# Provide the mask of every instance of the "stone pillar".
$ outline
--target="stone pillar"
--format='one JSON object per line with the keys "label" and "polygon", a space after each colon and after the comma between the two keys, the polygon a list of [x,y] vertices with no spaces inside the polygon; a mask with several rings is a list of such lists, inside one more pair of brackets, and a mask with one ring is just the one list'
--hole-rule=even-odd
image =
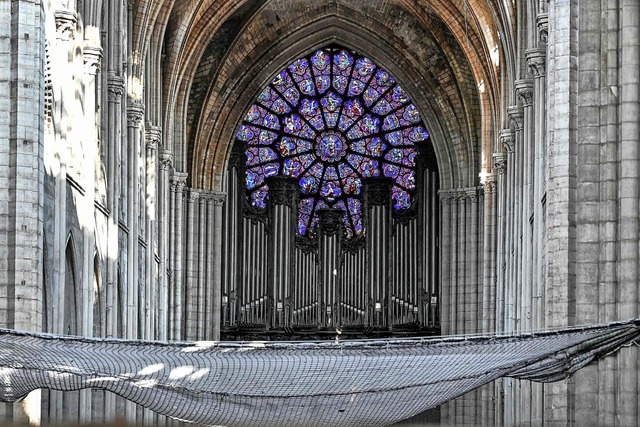
{"label": "stone pillar", "polygon": [[[482,320],[479,326],[482,333],[488,334],[496,331],[496,262],[496,238],[497,224],[496,220],[497,204],[495,196],[496,190],[496,175],[488,174],[485,179],[484,186],[484,226],[483,251],[484,255],[483,266],[482,299]],[[482,387],[480,394],[481,402],[479,422],[484,426],[495,425],[494,408],[493,404],[495,397],[493,384]]]}
{"label": "stone pillar", "polygon": [[138,299],[138,254],[139,248],[138,239],[139,223],[138,219],[139,207],[139,166],[138,162],[140,149],[140,127],[144,114],[143,105],[130,102],[127,109],[127,138],[128,150],[127,154],[128,176],[128,196],[127,223],[128,227],[127,252],[127,287],[126,304],[127,308],[126,325],[126,337],[130,339],[138,339],[138,318],[139,314]]}
{"label": "stone pillar", "polygon": [[[108,143],[109,160],[107,174],[108,190],[107,201],[109,212],[109,217],[107,233],[108,238],[106,260],[107,258],[106,315],[106,335],[110,338],[118,337],[118,288],[117,290],[119,247],[118,248],[120,200],[121,181],[123,173],[121,166],[122,130],[122,98],[124,91],[124,79],[114,74],[108,74],[108,94],[107,117],[108,122],[106,139]],[[107,405],[106,419],[113,419],[115,408],[114,403]]]}
{"label": "stone pillar", "polygon": [[145,289],[146,299],[145,316],[146,320],[145,325],[145,339],[157,339],[157,323],[158,273],[156,270],[157,241],[158,237],[156,232],[157,210],[157,190],[158,184],[157,149],[160,142],[162,129],[157,126],[148,126],[146,130],[145,152],[146,162],[146,177],[145,181],[146,185],[145,194],[146,206],[145,225],[145,241],[147,242],[146,253],[146,266]]}
{"label": "stone pillar", "polygon": [[333,304],[338,301],[337,294],[340,288],[340,275],[338,274],[342,235],[343,231],[342,220],[344,212],[338,209],[327,209],[318,210],[319,219],[318,230],[319,237],[318,241],[319,247],[319,269],[320,285],[318,289],[319,294],[318,317],[321,327],[326,328],[339,328],[339,309]]}
{"label": "stone pillar", "polygon": [[439,296],[440,294],[440,318],[441,334],[447,335],[452,333],[451,318],[451,270],[450,249],[451,239],[450,235],[451,231],[451,204],[452,196],[449,191],[440,191],[441,219],[441,228],[440,232],[441,240],[440,257],[441,263]]}
{"label": "stone pillar", "polygon": [[197,339],[197,296],[198,286],[196,272],[197,258],[197,236],[200,229],[198,211],[200,194],[198,190],[189,189],[186,195],[186,218],[185,225],[186,233],[184,241],[185,243],[185,284],[183,288],[184,295],[182,299],[184,304],[183,311],[184,324],[181,329],[186,333],[182,339],[191,340]]}
{"label": "stone pillar", "polygon": [[198,285],[197,302],[197,340],[206,340],[205,331],[207,327],[205,323],[205,314],[209,308],[211,296],[207,291],[206,272],[206,267],[207,255],[206,251],[207,239],[211,242],[210,233],[212,225],[208,221],[208,195],[204,192],[200,194],[199,205],[199,226],[197,234],[197,241],[198,245],[197,252],[197,281]]}
{"label": "stone pillar", "polygon": [[270,276],[268,280],[269,296],[271,300],[270,327],[278,327],[287,326],[288,317],[285,312],[287,308],[287,301],[291,296],[293,258],[294,250],[296,195],[298,186],[296,178],[278,177],[267,177],[266,182],[269,187],[270,216],[269,239],[269,252]]}
{"label": "stone pillar", "polygon": [[170,173],[172,166],[172,161],[173,157],[171,153],[165,150],[161,150],[159,157],[158,198],[158,240],[160,263],[159,263],[158,286],[158,327],[157,336],[159,340],[167,340],[170,335],[169,313],[171,309],[169,304],[170,300],[169,295],[169,281],[171,277],[169,274],[170,266],[169,262],[170,258],[169,250],[170,238],[169,230],[170,226],[170,207],[172,200],[172,192],[170,184]]}
{"label": "stone pillar", "polygon": [[[85,85],[84,90],[84,116],[83,120],[86,127],[83,131],[84,165],[83,164],[84,181],[86,185],[82,203],[77,208],[83,231],[82,275],[81,284],[82,317],[80,333],[84,336],[93,336],[93,318],[94,296],[93,288],[94,280],[95,227],[95,203],[96,163],[99,163],[99,154],[97,144],[98,138],[96,118],[96,82],[102,56],[102,48],[94,46],[85,46],[83,52],[85,70],[84,77]],[[91,413],[91,391],[84,390],[80,392],[79,407],[80,423],[86,423],[90,421]]]}
{"label": "stone pillar", "polygon": [[371,287],[371,297],[374,305],[371,318],[372,326],[380,328],[392,327],[386,320],[391,319],[389,295],[390,277],[390,269],[389,265],[390,253],[391,197],[391,190],[394,181],[389,178],[375,177],[363,179],[363,189],[365,198],[366,220],[366,232],[368,267],[368,282]]}
{"label": "stone pillar", "polygon": [[209,247],[213,250],[212,259],[213,259],[212,282],[207,282],[212,284],[212,318],[209,323],[212,325],[212,333],[209,339],[220,340],[222,300],[222,247],[223,227],[222,229],[224,211],[223,207],[226,199],[225,193],[215,193],[211,199],[210,210],[210,218],[213,217],[213,240]]}
{"label": "stone pillar", "polygon": [[173,215],[171,223],[171,238],[172,268],[170,292],[169,291],[170,302],[169,306],[171,311],[171,334],[170,339],[175,340],[183,339],[182,328],[183,294],[183,256],[184,252],[183,213],[183,192],[186,184],[187,174],[185,173],[174,172],[172,178],[171,184],[172,196],[172,204],[171,211]]}
{"label": "stone pillar", "polygon": [[[546,222],[544,217],[545,213],[543,202],[546,192],[546,122],[545,118],[546,102],[546,14],[538,15],[539,35],[539,42],[541,47],[529,49],[525,52],[527,63],[534,76],[534,82],[533,95],[534,99],[533,126],[534,131],[532,177],[532,227],[531,268],[531,289],[532,303],[531,326],[536,329],[545,327],[544,304],[545,280],[542,258],[545,246],[543,228]],[[532,386],[532,404],[531,423],[538,425],[542,424],[544,411],[543,392],[544,388],[542,384],[533,381]]]}

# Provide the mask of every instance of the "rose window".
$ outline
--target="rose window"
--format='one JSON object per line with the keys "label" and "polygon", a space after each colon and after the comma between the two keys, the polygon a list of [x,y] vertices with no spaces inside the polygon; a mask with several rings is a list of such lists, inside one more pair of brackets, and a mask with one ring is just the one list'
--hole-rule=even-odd
{"label": "rose window", "polygon": [[388,72],[380,68],[370,59],[341,48],[325,48],[297,60],[277,75],[251,107],[237,133],[237,139],[247,142],[245,183],[250,203],[256,208],[266,208],[270,190],[264,178],[278,175],[297,178],[301,194],[298,208],[298,233],[305,236],[316,228],[318,220],[317,210],[323,208],[336,208],[344,211],[343,221],[348,238],[363,233],[362,178],[384,176],[394,180],[391,196],[394,210],[409,209],[415,195],[416,184],[415,171],[418,144],[425,143],[429,137],[417,109],[411,102],[409,97]]}

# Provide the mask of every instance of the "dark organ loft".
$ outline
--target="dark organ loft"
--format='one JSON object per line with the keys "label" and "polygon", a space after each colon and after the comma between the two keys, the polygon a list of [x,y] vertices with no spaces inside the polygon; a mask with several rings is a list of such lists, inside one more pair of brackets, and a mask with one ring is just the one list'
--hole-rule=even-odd
{"label": "dark organ loft", "polygon": [[275,340],[384,337],[439,334],[438,303],[438,170],[430,138],[417,107],[395,79],[371,59],[339,46],[329,46],[299,58],[274,77],[250,106],[237,131],[227,175],[228,202],[225,207],[221,339]]}

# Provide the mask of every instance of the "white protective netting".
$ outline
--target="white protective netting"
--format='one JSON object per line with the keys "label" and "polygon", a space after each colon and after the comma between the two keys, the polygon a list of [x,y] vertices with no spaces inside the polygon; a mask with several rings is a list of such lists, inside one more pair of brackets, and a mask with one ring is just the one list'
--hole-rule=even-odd
{"label": "white protective netting", "polygon": [[402,339],[304,343],[300,342],[221,343],[217,342],[178,343],[88,339],[0,330],[0,401],[14,402],[35,389],[75,390],[89,388],[108,390],[161,414],[203,425],[248,426],[385,426],[427,410],[503,376],[547,382],[563,379],[596,358],[640,338],[640,319],[607,325],[515,336],[501,336],[470,338]]}

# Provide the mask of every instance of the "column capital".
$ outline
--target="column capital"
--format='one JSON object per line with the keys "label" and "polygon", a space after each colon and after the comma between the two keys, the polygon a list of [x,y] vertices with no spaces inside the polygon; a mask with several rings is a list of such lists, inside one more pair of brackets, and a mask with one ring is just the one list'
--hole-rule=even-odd
{"label": "column capital", "polygon": [[269,200],[272,205],[285,205],[294,208],[295,196],[298,189],[297,179],[285,176],[274,176],[272,177],[267,177],[265,180],[269,188]]}
{"label": "column capital", "polygon": [[144,106],[142,103],[129,100],[127,104],[127,117],[130,125],[136,127],[141,123],[144,115]]}
{"label": "column capital", "polygon": [[77,24],[77,15],[75,11],[64,9],[56,10],[54,13],[56,27],[57,39],[67,41],[72,38]]}
{"label": "column capital", "polygon": [[[511,129],[504,129],[500,131],[499,135],[499,139],[501,144],[503,148],[507,150],[509,153],[514,151],[514,135]],[[496,156],[496,154],[493,155]]]}
{"label": "column capital", "polygon": [[476,203],[478,199],[479,193],[478,195],[479,189],[475,187],[469,187],[471,188],[466,188],[464,191],[467,198],[469,198],[472,203]]}
{"label": "column capital", "polygon": [[528,66],[533,73],[535,78],[538,78],[545,75],[546,65],[546,48],[539,47],[537,48],[527,49],[525,52],[525,56]]}
{"label": "column capital", "polygon": [[317,211],[319,218],[319,229],[320,233],[326,235],[330,236],[336,234],[340,235],[342,228],[342,218],[344,214],[343,210],[332,208],[324,208],[322,209],[318,209]]}
{"label": "column capital", "polygon": [[173,191],[178,192],[182,192],[186,186],[186,183],[188,175],[187,173],[178,172],[174,172],[171,178],[170,183],[172,190]]}
{"label": "column capital", "polygon": [[197,201],[200,197],[200,191],[196,189],[190,188],[188,190],[187,197],[187,201],[193,203]]}
{"label": "column capital", "polygon": [[160,163],[159,165],[161,170],[168,170],[172,167],[173,157],[172,153],[168,150],[161,150],[159,154],[159,159]]}
{"label": "column capital", "polygon": [[494,153],[493,156],[493,169],[500,175],[506,173],[507,167],[507,154],[505,153]]}
{"label": "column capital", "polygon": [[107,80],[108,93],[108,97],[109,101],[120,102],[122,98],[124,92],[125,84],[124,78],[113,73],[108,73]]}
{"label": "column capital", "polygon": [[227,197],[226,193],[222,192],[214,191],[216,192],[212,192],[210,197],[209,200],[214,206],[223,206],[225,202]]}
{"label": "column capital", "polygon": [[93,76],[97,75],[100,69],[102,56],[102,48],[98,46],[90,46],[86,45],[83,49],[83,57],[85,68],[85,73]]}
{"label": "column capital", "polygon": [[160,142],[162,133],[162,127],[150,125],[146,127],[145,139],[146,145],[147,150],[156,150]]}
{"label": "column capital", "polygon": [[438,192],[440,200],[443,205],[445,205],[449,206],[452,202],[457,196],[457,193],[452,190],[441,190]]}
{"label": "column capital", "polygon": [[548,40],[548,13],[540,13],[537,17],[537,22],[539,42],[546,44]]}
{"label": "column capital", "polygon": [[518,106],[510,106],[507,111],[511,125],[515,128],[516,131],[520,131],[523,129],[524,119],[524,113],[522,107]]}
{"label": "column capital", "polygon": [[496,192],[495,191],[495,186],[496,176],[493,174],[490,174],[486,175],[484,183],[483,182],[484,190],[485,194],[492,193]]}
{"label": "column capital", "polygon": [[524,107],[528,107],[532,105],[533,99],[533,94],[534,84],[533,79],[521,79],[515,81],[515,89],[516,93],[522,101]]}
{"label": "column capital", "polygon": [[367,205],[369,207],[379,205],[389,205],[391,200],[391,189],[394,183],[393,179],[385,177],[370,177],[363,179],[363,184]]}

